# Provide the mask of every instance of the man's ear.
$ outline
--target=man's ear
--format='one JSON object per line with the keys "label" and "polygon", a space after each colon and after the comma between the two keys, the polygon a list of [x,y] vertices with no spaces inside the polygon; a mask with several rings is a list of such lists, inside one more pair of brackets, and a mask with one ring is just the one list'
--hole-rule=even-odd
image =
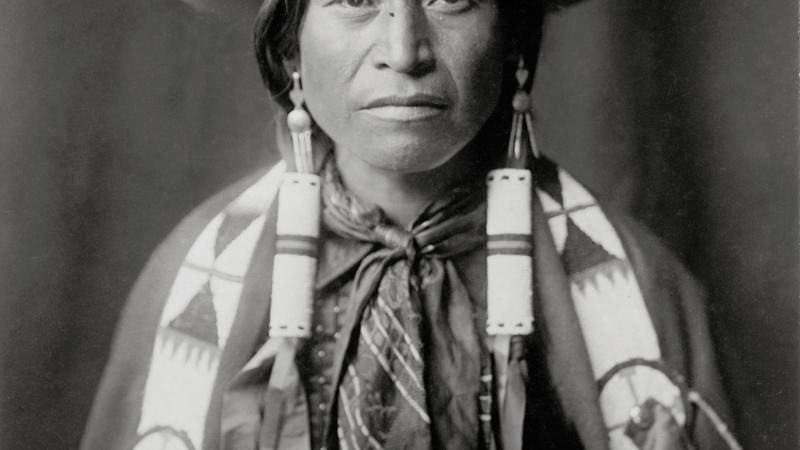
{"label": "man's ear", "polygon": [[513,39],[509,38],[508,41],[508,49],[506,53],[505,62],[512,62],[516,63],[519,59],[521,53],[517,39]]}
{"label": "man's ear", "polygon": [[283,68],[289,79],[291,79],[294,72],[300,72],[301,68],[299,54],[291,58],[287,58],[282,61]]}

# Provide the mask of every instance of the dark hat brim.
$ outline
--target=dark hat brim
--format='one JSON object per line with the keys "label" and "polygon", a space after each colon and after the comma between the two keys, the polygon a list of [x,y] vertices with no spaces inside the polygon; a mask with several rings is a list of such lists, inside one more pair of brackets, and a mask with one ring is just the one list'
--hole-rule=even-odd
{"label": "dark hat brim", "polygon": [[220,16],[231,19],[235,19],[254,18],[264,0],[180,0],[184,3],[190,6],[200,12]]}

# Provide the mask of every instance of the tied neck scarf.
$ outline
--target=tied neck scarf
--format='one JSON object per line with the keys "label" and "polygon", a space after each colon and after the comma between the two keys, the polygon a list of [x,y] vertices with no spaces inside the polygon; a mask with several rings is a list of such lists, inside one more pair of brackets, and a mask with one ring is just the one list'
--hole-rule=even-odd
{"label": "tied neck scarf", "polygon": [[[344,351],[339,367],[328,436],[343,448],[471,448],[477,444],[478,413],[474,395],[479,381],[481,344],[470,299],[451,258],[475,249],[485,242],[485,197],[477,186],[463,186],[450,190],[440,199],[428,205],[410,226],[403,228],[390,224],[380,209],[365,207],[345,190],[333,161],[329,158],[323,170],[323,218],[328,228],[343,237],[374,243],[373,251],[364,258],[356,273],[350,302],[351,320],[343,331]],[[433,379],[435,389],[426,389]],[[465,386],[472,380],[476,386]]]}

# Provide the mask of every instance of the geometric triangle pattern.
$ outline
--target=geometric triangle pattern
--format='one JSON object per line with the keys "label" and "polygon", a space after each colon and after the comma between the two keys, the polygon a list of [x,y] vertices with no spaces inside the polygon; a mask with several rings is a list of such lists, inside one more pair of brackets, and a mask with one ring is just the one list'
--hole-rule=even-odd
{"label": "geometric triangle pattern", "polygon": [[596,266],[618,259],[605,250],[601,245],[594,241],[584,232],[578,227],[572,219],[567,216],[566,223],[567,234],[562,255],[562,259],[567,273],[569,275],[577,274]]}
{"label": "geometric triangle pattern", "polygon": [[161,327],[157,330],[145,386],[137,431],[140,439],[134,450],[151,449],[153,433],[167,429],[172,430],[192,445],[186,448],[202,448],[206,417],[216,382],[220,358],[241,298],[245,276],[265,224],[267,212],[276,196],[281,177],[285,171],[285,164],[279,163],[249,187],[206,224],[190,247],[176,276],[162,310]]}
{"label": "geometric triangle pattern", "polygon": [[218,343],[217,322],[216,313],[213,303],[213,296],[209,282],[206,282],[201,289],[190,301],[185,310],[170,322],[167,327],[216,346]]}

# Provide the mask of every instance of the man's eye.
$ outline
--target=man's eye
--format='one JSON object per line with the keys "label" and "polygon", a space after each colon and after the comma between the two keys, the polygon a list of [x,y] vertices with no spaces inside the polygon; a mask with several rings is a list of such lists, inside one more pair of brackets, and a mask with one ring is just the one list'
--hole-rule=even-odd
{"label": "man's eye", "polygon": [[372,7],[376,5],[376,0],[335,0],[333,3],[337,4],[344,7],[353,8],[359,8]]}
{"label": "man's eye", "polygon": [[426,7],[439,12],[448,13],[458,13],[466,11],[474,7],[479,2],[476,0],[426,0]]}

